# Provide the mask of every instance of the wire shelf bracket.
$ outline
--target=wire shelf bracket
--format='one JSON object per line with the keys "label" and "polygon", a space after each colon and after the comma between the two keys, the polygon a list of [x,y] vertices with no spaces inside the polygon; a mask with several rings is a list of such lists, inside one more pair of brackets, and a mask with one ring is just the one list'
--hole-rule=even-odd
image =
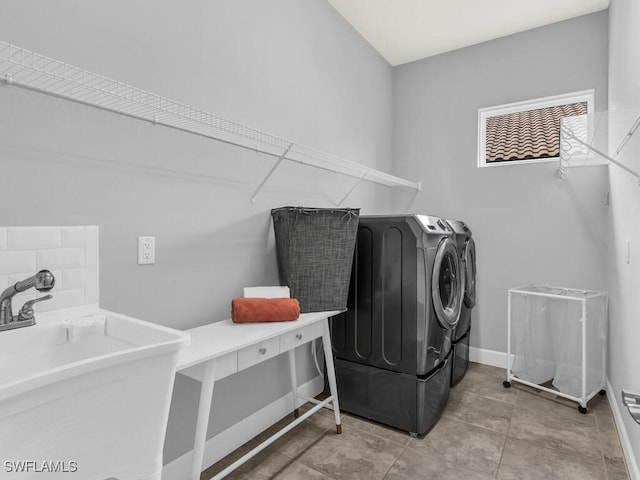
{"label": "wire shelf bracket", "polygon": [[215,140],[276,158],[276,164],[254,192],[250,200],[254,203],[256,196],[281,162],[285,160],[355,178],[390,187],[400,186],[420,191],[420,184],[406,179],[391,175],[351,161],[273,135],[127,84],[5,42],[0,41],[0,78],[4,79],[7,85],[13,85],[149,122]]}
{"label": "wire shelf bracket", "polygon": [[289,151],[294,144],[292,142],[277,160],[270,170],[254,191],[251,197],[251,203],[254,204],[256,203],[256,196],[260,191],[266,183],[267,181],[275,171],[286,156]]}
{"label": "wire shelf bracket", "polygon": [[357,180],[351,188],[335,206],[340,207],[345,200],[365,178],[368,172],[367,170],[360,178],[357,179]]}
{"label": "wire shelf bracket", "polygon": [[[570,167],[604,164],[613,164],[635,177],[640,185],[640,174],[635,166],[640,146],[640,137],[634,135],[640,126],[640,111],[630,110],[619,110],[562,118],[560,132],[560,164],[556,174],[561,178],[567,178]],[[608,147],[614,140],[623,136],[615,149]],[[591,153],[596,154],[599,160],[594,159]]]}

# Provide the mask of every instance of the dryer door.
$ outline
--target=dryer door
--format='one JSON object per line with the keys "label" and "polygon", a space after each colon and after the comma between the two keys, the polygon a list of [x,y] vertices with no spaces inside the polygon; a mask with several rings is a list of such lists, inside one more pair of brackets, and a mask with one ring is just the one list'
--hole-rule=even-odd
{"label": "dryer door", "polygon": [[464,292],[463,274],[460,267],[460,263],[458,251],[454,242],[451,239],[447,238],[442,240],[438,246],[433,267],[432,280],[432,299],[435,312],[438,319],[443,328],[453,329],[459,321]]}
{"label": "dryer door", "polygon": [[475,243],[471,236],[465,243],[463,257],[465,274],[465,280],[464,303],[467,308],[471,308],[475,305],[476,299],[476,262]]}

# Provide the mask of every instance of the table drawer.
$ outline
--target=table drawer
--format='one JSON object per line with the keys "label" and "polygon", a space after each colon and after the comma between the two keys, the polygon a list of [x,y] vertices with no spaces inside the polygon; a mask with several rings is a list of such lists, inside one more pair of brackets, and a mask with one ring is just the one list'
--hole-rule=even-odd
{"label": "table drawer", "polygon": [[279,337],[275,337],[239,350],[238,353],[238,370],[240,371],[274,356],[278,355],[280,351],[279,346],[280,346]]}
{"label": "table drawer", "polygon": [[317,322],[281,335],[280,338],[280,351],[284,352],[310,341],[321,336],[323,332],[323,322]]}

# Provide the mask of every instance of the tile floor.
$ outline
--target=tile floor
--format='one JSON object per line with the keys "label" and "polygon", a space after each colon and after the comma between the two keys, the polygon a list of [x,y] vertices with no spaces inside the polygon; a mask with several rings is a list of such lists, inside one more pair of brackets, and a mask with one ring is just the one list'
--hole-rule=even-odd
{"label": "tile floor", "polygon": [[[471,363],[464,379],[452,390],[446,409],[432,430],[422,437],[410,438],[408,433],[343,413],[343,435],[336,435],[332,412],[324,410],[308,419],[227,477],[231,479],[273,480],[394,480],[407,479],[468,480],[503,479],[516,480],[628,480],[628,476],[618,435],[606,396],[597,395],[590,403],[588,414],[580,414],[575,403],[559,399],[544,398],[545,394],[518,384],[509,389],[502,388],[506,370]],[[200,480],[207,480],[255,446],[261,439],[281,428],[290,418],[286,418],[203,472]]]}

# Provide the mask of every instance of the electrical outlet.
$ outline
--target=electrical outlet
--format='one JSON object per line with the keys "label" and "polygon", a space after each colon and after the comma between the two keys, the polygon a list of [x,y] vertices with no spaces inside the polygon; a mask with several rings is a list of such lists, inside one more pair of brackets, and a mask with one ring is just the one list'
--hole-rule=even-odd
{"label": "electrical outlet", "polygon": [[145,264],[155,264],[155,237],[151,236],[139,236],[138,239],[138,264],[142,265]]}
{"label": "electrical outlet", "polygon": [[630,240],[626,238],[625,245],[624,258],[626,263],[629,264],[630,262]]}

